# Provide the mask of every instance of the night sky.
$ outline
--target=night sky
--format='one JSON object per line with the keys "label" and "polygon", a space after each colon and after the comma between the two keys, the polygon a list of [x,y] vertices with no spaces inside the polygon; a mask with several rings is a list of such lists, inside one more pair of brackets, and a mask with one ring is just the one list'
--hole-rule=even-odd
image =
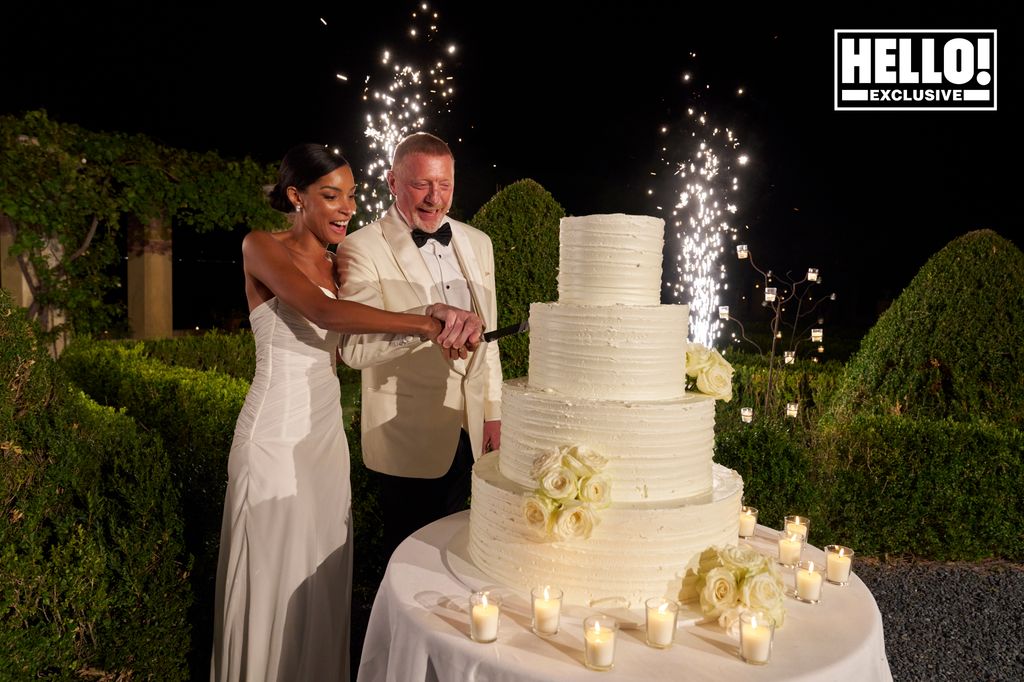
{"label": "night sky", "polygon": [[[723,5],[695,12],[690,3],[605,2],[527,2],[505,4],[433,2],[430,9],[440,11],[435,44],[409,38],[411,2],[281,4],[272,12],[255,13],[253,3],[236,10],[129,6],[106,9],[77,5],[4,10],[0,68],[0,114],[45,107],[52,118],[96,129],[143,132],[171,145],[274,162],[295,142],[320,141],[342,146],[359,174],[369,159],[362,133],[368,108],[362,99],[364,77],[385,84],[378,60],[384,48],[409,58],[438,54],[440,44],[458,46],[445,68],[456,90],[447,113],[428,115],[427,129],[449,140],[457,158],[456,213],[467,219],[499,188],[526,176],[542,184],[570,214],[622,212],[664,216],[681,183],[671,170],[693,152],[688,106],[707,112],[718,125],[733,130],[750,162],[739,174],[738,211],[731,219],[760,264],[780,272],[818,267],[840,299],[832,310],[833,321],[859,331],[868,326],[930,256],[957,235],[987,226],[1023,246],[1016,165],[1020,163],[1021,30],[1009,3],[972,2],[947,13],[928,3],[907,3],[897,12],[858,2],[841,12],[810,9],[749,15]],[[998,29],[998,112],[833,112],[833,29],[837,28]],[[175,326],[221,324],[245,304],[236,250],[243,230],[198,239],[175,235],[175,257],[191,267],[175,281]],[[191,305],[195,281],[214,277],[219,295],[203,297],[220,311]]]}

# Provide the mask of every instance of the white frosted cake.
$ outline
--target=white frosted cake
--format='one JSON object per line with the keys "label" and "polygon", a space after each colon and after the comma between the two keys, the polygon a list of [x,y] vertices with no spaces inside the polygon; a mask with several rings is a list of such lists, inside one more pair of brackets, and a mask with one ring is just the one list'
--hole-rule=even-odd
{"label": "white frosted cake", "polygon": [[683,578],[701,551],[712,545],[736,544],[742,484],[739,474],[712,463],[714,439],[714,398],[684,391],[688,307],[659,304],[665,222],[656,218],[618,214],[565,218],[560,225],[559,303],[534,303],[530,310],[530,377],[505,382],[502,395],[502,450],[481,456],[473,470],[469,552],[475,566],[501,583],[527,590],[536,585],[553,584],[563,588],[568,603],[636,607],[651,595],[679,598]]}

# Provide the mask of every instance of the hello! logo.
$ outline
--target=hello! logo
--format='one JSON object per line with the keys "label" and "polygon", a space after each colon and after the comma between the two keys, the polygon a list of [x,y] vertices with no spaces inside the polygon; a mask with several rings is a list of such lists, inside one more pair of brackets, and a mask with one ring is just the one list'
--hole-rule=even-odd
{"label": "hello! logo", "polygon": [[960,110],[996,110],[996,30],[848,30],[838,29],[834,31],[835,79],[834,110]]}

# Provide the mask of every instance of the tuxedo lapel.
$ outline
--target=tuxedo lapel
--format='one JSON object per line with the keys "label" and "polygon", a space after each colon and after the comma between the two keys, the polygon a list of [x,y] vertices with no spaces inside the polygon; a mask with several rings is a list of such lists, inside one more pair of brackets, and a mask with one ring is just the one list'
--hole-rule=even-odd
{"label": "tuxedo lapel", "polygon": [[[493,324],[497,321],[484,319],[488,308],[489,295],[486,288],[478,259],[468,236],[458,223],[451,221],[452,227],[452,244],[461,268],[469,286],[475,312],[489,325]],[[478,351],[474,352],[467,365],[467,372],[484,354],[482,345]]]}
{"label": "tuxedo lapel", "polygon": [[433,279],[424,263],[421,255],[410,235],[410,229],[403,220],[393,204],[381,221],[383,234],[405,278],[409,282],[421,305],[425,306],[430,304],[428,291],[433,288]]}

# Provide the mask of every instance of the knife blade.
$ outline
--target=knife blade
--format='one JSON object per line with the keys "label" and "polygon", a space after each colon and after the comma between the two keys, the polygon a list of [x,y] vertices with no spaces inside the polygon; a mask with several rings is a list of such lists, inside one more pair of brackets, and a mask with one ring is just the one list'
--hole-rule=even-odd
{"label": "knife blade", "polygon": [[525,320],[518,323],[497,329],[483,334],[483,340],[486,342],[491,342],[503,337],[529,330],[529,321]]}

